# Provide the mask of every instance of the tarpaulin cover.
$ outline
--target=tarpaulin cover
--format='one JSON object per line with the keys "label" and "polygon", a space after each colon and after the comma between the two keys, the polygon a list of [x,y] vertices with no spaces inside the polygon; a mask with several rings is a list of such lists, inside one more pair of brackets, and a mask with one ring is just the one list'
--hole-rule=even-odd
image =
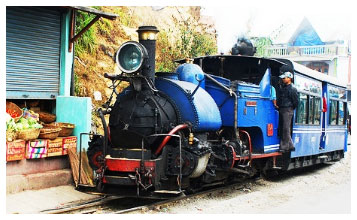
{"label": "tarpaulin cover", "polygon": [[297,37],[293,43],[293,46],[309,46],[320,45],[324,45],[324,41],[323,43],[320,38],[316,32],[317,31],[311,30],[305,30],[300,33]]}

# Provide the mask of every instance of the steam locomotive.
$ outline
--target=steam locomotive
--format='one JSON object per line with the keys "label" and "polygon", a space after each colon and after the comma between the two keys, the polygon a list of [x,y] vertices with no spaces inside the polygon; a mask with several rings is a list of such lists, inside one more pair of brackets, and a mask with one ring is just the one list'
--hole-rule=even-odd
{"label": "steam locomotive", "polygon": [[[331,77],[320,77],[321,74],[288,60],[269,59],[242,55],[223,55],[198,57],[191,60],[185,59],[177,61],[179,65],[175,72],[155,72],[155,57],[157,28],[153,26],[143,26],[138,28],[139,42],[130,41],[123,44],[116,53],[116,62],[123,73],[118,75],[105,74],[113,83],[113,94],[116,94],[116,102],[111,106],[112,96],[98,112],[103,122],[104,135],[92,134],[87,153],[90,165],[96,173],[96,188],[102,192],[114,192],[118,194],[142,196],[152,196],[196,191],[205,187],[234,181],[262,174],[267,176],[301,167],[343,158],[347,147],[346,111],[346,87]],[[294,83],[299,92],[299,106],[294,115],[293,132],[292,136],[296,150],[290,153],[279,153],[279,121],[278,112],[274,107],[270,97],[272,85],[279,91],[279,75],[287,69],[294,73]],[[129,82],[129,86],[117,95],[115,87],[122,81]],[[103,117],[110,114],[108,126]]]}

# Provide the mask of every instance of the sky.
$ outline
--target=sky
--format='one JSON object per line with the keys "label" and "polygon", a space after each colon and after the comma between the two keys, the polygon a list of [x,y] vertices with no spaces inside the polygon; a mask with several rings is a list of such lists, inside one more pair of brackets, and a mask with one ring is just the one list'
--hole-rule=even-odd
{"label": "sky", "polygon": [[341,35],[346,35],[351,32],[351,20],[352,16],[350,12],[352,5],[349,1],[342,0],[338,1],[308,1],[304,0],[296,1],[277,1],[271,0],[266,2],[252,1],[248,4],[239,4],[203,5],[201,12],[204,15],[208,15],[214,17],[218,36],[218,52],[226,52],[230,50],[236,41],[237,37],[241,35],[260,36],[266,37],[271,35],[273,31],[278,29],[279,26],[285,23],[298,25],[302,20],[305,15],[320,35],[324,36]]}
{"label": "sky", "polygon": [[236,41],[237,37],[246,33],[248,29],[252,31],[254,36],[268,36],[282,24],[291,21],[296,23],[296,19],[301,20],[306,15],[314,27],[315,24],[321,27],[318,31],[335,31],[331,28],[331,24],[335,24],[335,27],[339,27],[336,31],[340,32],[350,28],[350,22],[354,5],[352,0],[234,0],[163,0],[104,0],[90,0],[92,1],[76,0],[67,1],[65,0],[54,1],[34,0],[30,1],[20,0],[2,0],[7,5],[68,5],[95,6],[200,6],[204,9],[200,12],[214,17],[218,36],[218,52],[228,52],[232,47]]}

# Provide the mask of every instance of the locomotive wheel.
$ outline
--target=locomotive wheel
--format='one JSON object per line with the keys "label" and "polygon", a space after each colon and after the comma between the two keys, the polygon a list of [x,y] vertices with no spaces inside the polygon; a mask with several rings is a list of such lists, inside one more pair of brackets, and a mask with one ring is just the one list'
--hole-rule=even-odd
{"label": "locomotive wheel", "polygon": [[103,141],[101,137],[102,136],[98,136],[94,138],[92,142],[89,143],[89,147],[87,153],[89,164],[92,169],[95,170],[99,169],[102,165],[103,159],[104,161],[103,148]]}
{"label": "locomotive wheel", "polygon": [[[103,160],[103,152],[101,151],[96,151],[98,152],[93,152],[94,154],[89,157],[89,163],[92,169],[95,170],[99,169],[101,166],[101,164]],[[89,156],[89,153],[88,154]]]}
{"label": "locomotive wheel", "polygon": [[263,169],[261,173],[264,179],[268,180],[272,178],[273,178],[279,174],[280,173],[276,170],[267,170]]}

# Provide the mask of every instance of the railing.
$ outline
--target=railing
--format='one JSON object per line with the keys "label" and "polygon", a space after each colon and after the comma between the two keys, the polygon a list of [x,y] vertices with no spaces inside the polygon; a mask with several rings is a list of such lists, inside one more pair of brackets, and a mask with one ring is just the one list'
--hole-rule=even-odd
{"label": "railing", "polygon": [[263,55],[263,56],[268,57],[284,57],[291,56],[289,57],[300,56],[336,56],[347,55],[348,53],[348,46],[342,45],[320,45],[318,46],[272,46],[265,48]]}

